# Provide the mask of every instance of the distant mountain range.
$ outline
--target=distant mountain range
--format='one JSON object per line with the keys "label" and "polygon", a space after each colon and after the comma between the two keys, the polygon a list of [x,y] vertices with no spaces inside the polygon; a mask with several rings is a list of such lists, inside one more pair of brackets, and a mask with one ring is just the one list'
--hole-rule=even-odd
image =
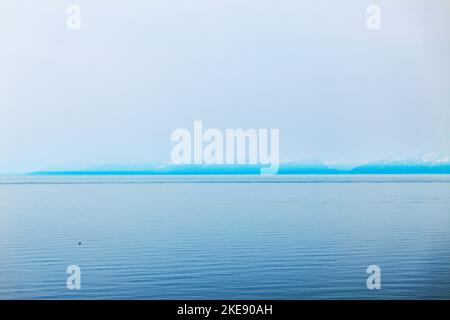
{"label": "distant mountain range", "polygon": [[382,174],[429,174],[450,173],[450,158],[436,153],[421,155],[415,154],[404,157],[395,157],[380,161],[368,163],[357,167],[350,170],[350,173],[361,174],[369,174],[373,173]]}
{"label": "distant mountain range", "polygon": [[[278,174],[450,174],[450,158],[436,153],[422,155],[418,154],[409,155],[404,157],[394,157],[387,159],[368,163],[350,168],[333,168],[319,161],[310,160],[288,161],[280,163]],[[231,174],[260,174],[261,170],[261,165],[175,165],[169,164],[167,165],[109,165],[69,170],[49,170],[32,172],[31,175],[184,175],[199,175],[203,174],[208,175],[220,174],[224,175]]]}

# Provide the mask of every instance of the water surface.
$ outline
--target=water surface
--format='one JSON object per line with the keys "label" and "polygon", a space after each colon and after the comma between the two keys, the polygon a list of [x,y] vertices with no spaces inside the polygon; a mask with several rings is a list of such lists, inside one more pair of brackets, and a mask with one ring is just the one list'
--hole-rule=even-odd
{"label": "water surface", "polygon": [[[450,175],[327,175],[269,177],[254,176],[67,176],[0,177],[0,298],[89,299],[309,299],[315,298],[336,299],[393,299],[450,298]],[[382,290],[368,290],[366,286],[366,268],[373,264],[380,266],[382,273]],[[81,290],[71,291],[66,288],[66,268],[73,263],[81,267]]]}

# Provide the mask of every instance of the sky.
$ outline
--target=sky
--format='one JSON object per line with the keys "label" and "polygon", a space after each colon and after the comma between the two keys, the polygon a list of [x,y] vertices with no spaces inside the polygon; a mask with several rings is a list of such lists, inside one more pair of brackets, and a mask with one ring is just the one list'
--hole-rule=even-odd
{"label": "sky", "polygon": [[[328,163],[361,163],[403,154],[435,152],[450,155],[450,0],[347,1],[251,0],[155,0],[148,1],[87,0],[0,1],[0,172],[30,171],[50,168],[132,163],[164,163],[170,161],[170,153],[174,144],[169,138],[176,128],[193,129],[193,122],[200,119],[206,128],[276,128],[280,130],[280,158],[286,160],[313,158]],[[66,8],[73,3],[81,8],[81,30],[68,30]],[[377,4],[381,10],[381,30],[369,30],[366,25],[368,5]]]}

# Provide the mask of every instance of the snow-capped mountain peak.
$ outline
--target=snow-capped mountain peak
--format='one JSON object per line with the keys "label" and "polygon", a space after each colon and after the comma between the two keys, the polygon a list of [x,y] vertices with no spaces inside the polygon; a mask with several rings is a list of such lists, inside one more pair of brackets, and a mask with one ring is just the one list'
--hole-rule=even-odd
{"label": "snow-capped mountain peak", "polygon": [[450,157],[442,155],[442,154],[434,152],[435,153],[414,153],[409,155],[393,157],[383,160],[376,162],[381,165],[396,165],[394,164],[401,165],[437,165],[450,164]]}

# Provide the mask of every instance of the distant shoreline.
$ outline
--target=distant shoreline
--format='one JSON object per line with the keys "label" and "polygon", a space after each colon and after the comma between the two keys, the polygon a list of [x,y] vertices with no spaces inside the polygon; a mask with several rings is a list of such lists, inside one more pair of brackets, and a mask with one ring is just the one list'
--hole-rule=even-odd
{"label": "distant shoreline", "polygon": [[[175,176],[198,175],[253,175],[257,176],[262,174],[258,172],[211,172],[207,171],[203,172],[159,172],[137,171],[45,171],[41,172],[35,172],[24,174],[28,176],[66,176],[91,175],[95,176],[110,175],[144,175],[159,176],[168,175]],[[387,175],[405,175],[442,174],[450,174],[450,172],[431,171],[419,171],[415,172],[401,171],[357,172],[347,171],[325,172],[280,172],[276,175]]]}

